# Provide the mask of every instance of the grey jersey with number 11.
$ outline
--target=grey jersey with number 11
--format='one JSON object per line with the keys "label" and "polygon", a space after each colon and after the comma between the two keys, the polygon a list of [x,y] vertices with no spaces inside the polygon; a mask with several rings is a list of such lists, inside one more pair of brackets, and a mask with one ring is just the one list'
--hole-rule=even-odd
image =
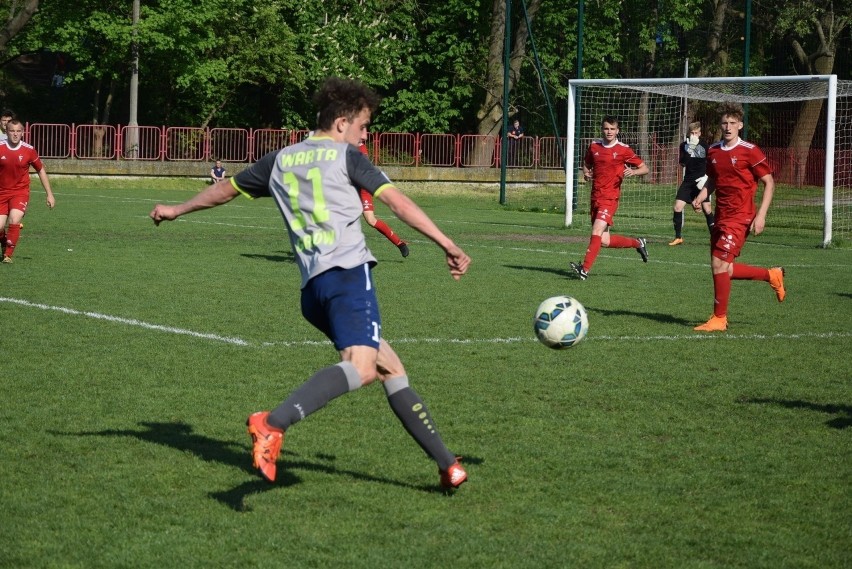
{"label": "grey jersey with number 11", "polygon": [[376,260],[367,247],[360,220],[363,210],[358,188],[363,188],[375,195],[391,184],[387,177],[370,163],[358,148],[347,143],[336,142],[327,137],[311,137],[300,143],[267,154],[257,162],[231,179],[231,183],[238,191],[251,198],[270,196],[274,198],[285,220],[293,249],[301,272],[301,288],[314,276],[336,267],[347,269],[367,263],[375,264]]}

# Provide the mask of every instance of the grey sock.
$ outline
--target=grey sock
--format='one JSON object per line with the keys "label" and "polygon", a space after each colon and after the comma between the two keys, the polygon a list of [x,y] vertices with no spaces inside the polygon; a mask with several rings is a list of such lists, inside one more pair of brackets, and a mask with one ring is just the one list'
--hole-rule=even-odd
{"label": "grey sock", "polygon": [[390,406],[403,425],[406,430],[424,451],[430,457],[436,462],[441,470],[445,470],[456,462],[455,455],[445,446],[424,403],[417,393],[408,384],[408,380],[406,376],[389,379],[383,383]]}
{"label": "grey sock", "polygon": [[292,425],[323,407],[332,400],[361,386],[359,374],[353,365],[349,361],[340,363],[320,370],[298,388],[283,402],[270,413],[267,419],[269,425],[286,431]]}

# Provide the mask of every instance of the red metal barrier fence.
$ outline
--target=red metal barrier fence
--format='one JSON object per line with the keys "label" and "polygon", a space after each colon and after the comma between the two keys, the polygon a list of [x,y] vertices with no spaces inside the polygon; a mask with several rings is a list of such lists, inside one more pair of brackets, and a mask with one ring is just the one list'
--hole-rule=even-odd
{"label": "red metal barrier fence", "polygon": [[[34,146],[42,158],[61,159],[175,161],[251,163],[267,153],[303,140],[310,132],[305,130],[91,125],[33,123],[25,125],[24,139]],[[371,133],[368,142],[371,161],[380,166],[434,167],[457,168],[475,167],[480,168],[500,167],[502,140],[497,136],[449,134],[397,133]],[[763,148],[775,169],[776,182],[790,184],[823,185],[825,149],[812,149],[804,154],[785,148]],[[528,136],[508,146],[507,163],[508,168],[562,169],[562,157],[559,146],[566,147],[567,138]],[[648,161],[652,169],[652,181],[659,183],[678,177],[677,151],[666,145],[653,143]],[[845,152],[835,155],[836,168],[849,167],[852,156]]]}
{"label": "red metal barrier fence", "polygon": [[[266,153],[303,140],[310,132],[305,130],[136,126],[119,125],[61,124],[33,123],[26,125],[25,139],[34,146],[42,158],[69,159],[175,161],[212,162],[216,160],[235,163],[254,162]],[[500,165],[501,139],[495,136],[407,133],[371,133],[368,143],[371,161],[380,166],[443,167],[496,167]],[[522,168],[562,169],[559,143],[565,148],[566,138],[528,136],[509,148],[508,166]]]}

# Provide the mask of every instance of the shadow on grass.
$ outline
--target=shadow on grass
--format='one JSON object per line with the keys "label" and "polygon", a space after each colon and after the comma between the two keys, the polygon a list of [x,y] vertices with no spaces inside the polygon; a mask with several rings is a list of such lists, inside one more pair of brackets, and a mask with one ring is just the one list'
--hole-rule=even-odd
{"label": "shadow on grass", "polygon": [[[314,455],[319,461],[302,460],[294,453],[282,450],[284,461],[279,461],[278,477],[274,484],[262,479],[251,464],[251,454],[249,444],[243,445],[194,433],[192,426],[182,422],[161,423],[155,422],[140,422],[141,430],[108,429],[101,431],[66,432],[48,431],[52,434],[72,436],[129,437],[187,452],[207,462],[215,462],[240,469],[251,476],[253,480],[245,482],[230,490],[208,493],[209,496],[238,512],[247,512],[252,510],[245,501],[248,496],[295,485],[302,480],[291,471],[300,470],[347,477],[357,480],[390,485],[427,492],[444,492],[439,484],[431,485],[416,485],[354,471],[337,468],[329,463],[336,460],[336,456],[323,453]],[[464,461],[469,464],[481,463],[481,459],[471,458]]]}
{"label": "shadow on grass", "polygon": [[579,280],[575,272],[569,268],[566,261],[564,268],[556,267],[539,267],[515,265],[503,265],[507,268],[523,271],[536,271]]}
{"label": "shadow on grass", "polygon": [[691,327],[695,325],[694,321],[673,316],[669,314],[645,312],[628,310],[614,310],[595,308],[586,306],[587,312],[610,316],[630,316],[637,317],[665,324],[673,324]]}
{"label": "shadow on grass", "polygon": [[[546,273],[564,277],[572,281],[583,282],[566,261],[564,268],[558,267],[550,267],[514,265],[504,265],[505,268],[523,271],[534,271]],[[595,272],[596,277],[613,279],[611,278],[627,279],[631,277],[623,273],[617,273],[611,272],[601,273]]]}
{"label": "shadow on grass", "polygon": [[802,409],[812,411],[818,411],[826,414],[839,415],[825,422],[826,425],[832,428],[839,429],[844,429],[852,426],[852,406],[839,404],[820,404],[799,400],[785,400],[766,398],[754,398],[745,400],[746,403],[776,405],[795,410]]}
{"label": "shadow on grass", "polygon": [[256,259],[265,260],[273,262],[284,262],[291,263],[295,262],[294,256],[292,252],[284,251],[280,251],[279,254],[259,254],[243,253],[241,256],[248,259]]}
{"label": "shadow on grass", "polygon": [[[588,313],[595,313],[607,316],[630,316],[642,318],[665,324],[674,324],[691,328],[695,325],[695,321],[677,317],[668,314],[632,311],[628,310],[609,310],[596,308],[584,305]],[[519,270],[534,270],[567,277],[580,282],[579,278],[573,270],[569,269],[562,269],[550,267],[536,267],[513,265],[503,265],[507,268]]]}

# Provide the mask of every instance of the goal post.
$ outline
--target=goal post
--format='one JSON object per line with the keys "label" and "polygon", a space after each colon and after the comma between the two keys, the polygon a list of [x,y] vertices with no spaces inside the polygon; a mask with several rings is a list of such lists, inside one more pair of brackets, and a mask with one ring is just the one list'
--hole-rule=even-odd
{"label": "goal post", "polygon": [[567,124],[567,150],[565,194],[565,226],[580,226],[587,222],[589,186],[580,175],[580,162],[591,141],[601,137],[600,122],[606,114],[619,118],[619,139],[630,145],[652,170],[646,176],[625,179],[618,214],[618,225],[638,231],[670,233],[672,205],[681,174],[678,162],[678,145],[685,139],[688,122],[701,122],[705,141],[719,140],[719,104],[726,102],[742,103],[747,116],[743,139],[756,143],[764,152],[772,165],[776,188],[769,224],[789,228],[826,246],[836,240],[852,238],[852,81],[839,81],[836,75],[806,76],[720,77],[649,79],[575,79],[569,81]]}

